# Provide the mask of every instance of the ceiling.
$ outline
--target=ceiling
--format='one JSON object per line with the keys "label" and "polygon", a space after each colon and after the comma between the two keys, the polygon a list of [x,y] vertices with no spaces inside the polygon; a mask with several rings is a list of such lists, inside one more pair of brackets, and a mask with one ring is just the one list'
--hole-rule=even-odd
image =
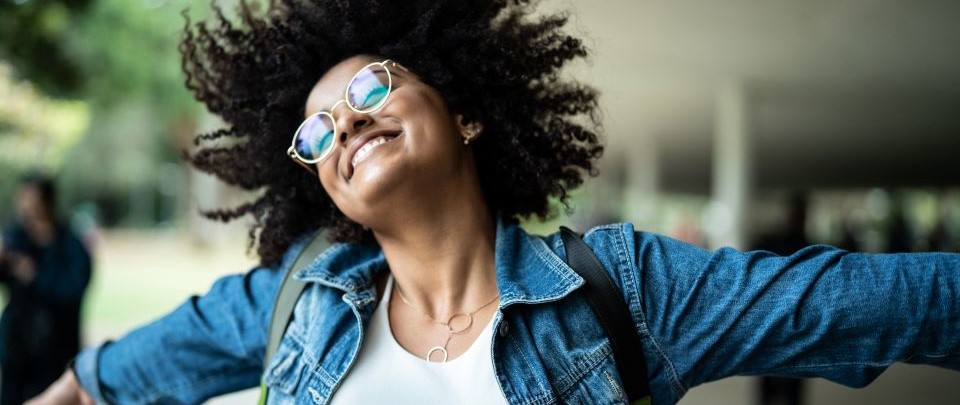
{"label": "ceiling", "polygon": [[569,10],[572,32],[585,38],[594,55],[585,63],[574,66],[571,74],[600,88],[609,159],[616,162],[643,156],[636,148],[655,148],[658,188],[665,191],[708,193],[711,183],[714,106],[719,85],[735,81],[744,88],[757,187],[764,188],[960,185],[960,1],[833,0],[777,1],[727,0],[723,1],[695,0],[652,1],[648,0],[568,1],[552,0],[543,4],[547,10]]}

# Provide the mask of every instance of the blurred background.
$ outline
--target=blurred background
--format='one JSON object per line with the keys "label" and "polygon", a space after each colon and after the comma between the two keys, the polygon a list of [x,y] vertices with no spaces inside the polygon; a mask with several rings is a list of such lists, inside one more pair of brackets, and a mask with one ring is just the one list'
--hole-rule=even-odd
{"label": "blurred background", "polygon": [[[574,64],[568,74],[600,89],[606,148],[599,175],[574,194],[573,210],[548,223],[527,223],[529,230],[545,233],[566,222],[582,230],[599,223],[621,221],[707,247],[787,249],[797,243],[827,243],[866,252],[960,250],[960,1],[834,0],[779,1],[639,0],[574,1],[546,0],[542,11],[568,10],[571,31],[584,37],[594,54],[587,61]],[[0,218],[11,221],[18,178],[37,169],[57,177],[59,213],[83,236],[95,259],[93,280],[83,308],[85,343],[94,344],[168,311],[194,293],[202,293],[217,276],[247,270],[256,261],[246,250],[245,223],[225,225],[200,219],[196,211],[232,205],[249,197],[187,167],[177,157],[192,146],[192,135],[221,125],[184,89],[177,50],[185,12],[195,21],[210,14],[207,0],[1,0],[0,5]],[[955,404],[960,398],[960,375],[932,368],[897,365],[865,390],[853,390],[815,379],[802,385],[802,404],[884,403]],[[751,378],[736,378],[694,388],[681,404],[760,404],[759,381]],[[217,399],[213,403],[251,403],[257,396],[249,392]],[[236,1],[218,1],[229,10]],[[769,398],[765,403],[792,403]]]}

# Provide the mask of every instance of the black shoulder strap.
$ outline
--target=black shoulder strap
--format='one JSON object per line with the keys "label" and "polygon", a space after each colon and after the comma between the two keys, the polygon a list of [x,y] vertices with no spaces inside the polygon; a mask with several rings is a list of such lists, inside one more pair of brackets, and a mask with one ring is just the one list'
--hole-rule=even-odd
{"label": "black shoulder strap", "polygon": [[626,390],[628,403],[649,403],[650,392],[646,361],[642,351],[641,340],[637,332],[631,315],[619,289],[612,280],[589,246],[584,243],[579,235],[565,227],[560,227],[561,237],[564,244],[568,263],[586,282],[583,289],[586,298],[605,330],[610,340],[618,370]]}

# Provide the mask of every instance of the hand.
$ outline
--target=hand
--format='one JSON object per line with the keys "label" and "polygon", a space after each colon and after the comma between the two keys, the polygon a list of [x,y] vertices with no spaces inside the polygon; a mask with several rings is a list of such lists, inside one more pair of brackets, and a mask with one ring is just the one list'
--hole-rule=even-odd
{"label": "hand", "polygon": [[11,271],[14,278],[15,278],[22,284],[26,285],[31,283],[34,279],[36,275],[36,267],[34,261],[29,257],[22,255],[10,253]]}
{"label": "hand", "polygon": [[26,402],[25,405],[73,405],[77,404],[84,405],[95,405],[95,401],[79,384],[72,370],[67,370],[63,375],[42,393],[38,396]]}

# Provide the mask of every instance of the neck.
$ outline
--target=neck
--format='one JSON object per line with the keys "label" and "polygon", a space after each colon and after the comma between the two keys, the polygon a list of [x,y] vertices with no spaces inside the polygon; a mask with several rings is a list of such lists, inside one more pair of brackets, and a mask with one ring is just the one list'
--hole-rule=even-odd
{"label": "neck", "polygon": [[395,281],[412,304],[436,319],[445,319],[456,313],[468,313],[492,299],[497,293],[494,252],[496,225],[477,186],[465,189],[431,193],[427,198],[418,198],[419,204],[406,205],[393,212],[405,212],[397,226],[374,229],[374,234],[384,253]]}

